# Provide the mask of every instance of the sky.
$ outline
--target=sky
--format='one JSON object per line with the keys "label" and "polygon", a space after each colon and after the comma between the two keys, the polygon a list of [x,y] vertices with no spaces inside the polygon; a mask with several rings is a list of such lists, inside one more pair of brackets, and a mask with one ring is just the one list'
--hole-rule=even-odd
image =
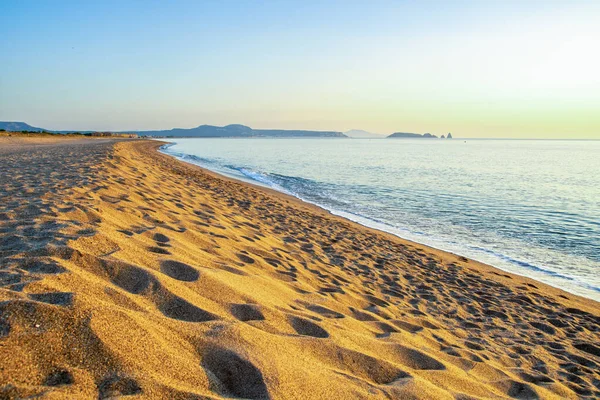
{"label": "sky", "polygon": [[442,134],[452,132],[455,137],[554,138],[600,139],[600,1],[485,1],[241,1],[109,1],[97,2],[63,1],[5,1],[0,7],[0,121],[20,121],[48,129],[103,130],[134,130],[188,128],[204,124],[221,125],[240,123],[256,128],[335,130],[362,129],[376,133],[411,132]]}

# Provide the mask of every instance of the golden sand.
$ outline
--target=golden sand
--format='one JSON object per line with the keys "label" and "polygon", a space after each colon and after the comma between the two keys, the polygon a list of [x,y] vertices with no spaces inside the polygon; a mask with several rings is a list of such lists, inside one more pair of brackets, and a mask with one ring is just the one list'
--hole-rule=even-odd
{"label": "golden sand", "polygon": [[40,395],[49,398],[107,398],[129,394],[132,398],[209,399],[228,397],[259,399],[413,399],[530,398],[567,399],[600,397],[600,304],[460,257],[368,229],[278,193],[221,177],[157,153],[158,142],[94,140],[25,140],[3,138],[0,149],[0,398],[23,398]]}

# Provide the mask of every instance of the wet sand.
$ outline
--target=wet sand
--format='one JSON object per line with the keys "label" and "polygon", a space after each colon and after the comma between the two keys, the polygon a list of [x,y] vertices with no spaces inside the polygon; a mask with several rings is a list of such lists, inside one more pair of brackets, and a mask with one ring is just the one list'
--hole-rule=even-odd
{"label": "wet sand", "polygon": [[277,192],[221,177],[156,152],[159,142],[76,139],[0,139],[0,399],[42,395],[47,398],[108,398],[130,394],[134,398],[205,399],[228,397],[256,399],[368,399],[573,398],[600,398],[600,304],[543,284],[361,226]]}

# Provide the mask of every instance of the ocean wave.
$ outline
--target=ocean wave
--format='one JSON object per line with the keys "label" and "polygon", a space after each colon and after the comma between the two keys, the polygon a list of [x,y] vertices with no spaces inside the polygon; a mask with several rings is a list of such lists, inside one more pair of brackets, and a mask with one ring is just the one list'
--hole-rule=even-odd
{"label": "ocean wave", "polygon": [[[317,181],[308,178],[264,171],[258,168],[227,163],[219,159],[199,157],[195,155],[177,152],[170,147],[161,147],[162,151],[177,158],[228,176],[256,183],[293,196],[301,200],[318,206],[332,213],[371,228],[375,228],[400,237],[492,265],[507,271],[540,279],[543,275],[550,279],[541,279],[546,283],[568,289],[576,286],[600,293],[600,287],[588,284],[582,276],[565,274],[561,266],[541,266],[538,262],[518,257],[524,253],[516,250],[511,256],[506,253],[519,248],[518,243],[504,243],[505,251],[500,252],[486,245],[496,244],[505,240],[522,240],[509,229],[495,229],[498,237],[478,237],[477,230],[461,235],[462,242],[455,240],[457,226],[451,226],[451,231],[440,231],[435,221],[429,225],[422,223],[429,218],[423,214],[428,210],[422,209],[418,216],[409,215],[405,218],[413,218],[412,224],[401,224],[391,221],[404,211],[392,208],[386,211],[385,193],[392,195],[397,193],[392,189],[383,187],[381,191],[373,193],[372,187],[357,185],[349,187],[342,184]],[[551,215],[567,219],[576,214],[565,212],[536,213],[540,211],[524,205],[522,210],[512,208],[513,218],[524,219],[521,225],[529,223],[535,224],[539,218],[538,224],[547,225],[542,219]],[[464,210],[462,217],[467,218],[470,225],[465,225],[461,229],[478,229],[495,230],[493,226],[488,226],[478,219],[482,213],[488,214],[493,212],[488,205],[470,201],[471,210]],[[410,192],[407,201],[417,198],[419,203],[425,204],[432,200],[450,203],[456,202],[456,196],[444,195],[433,197],[432,193],[420,192],[409,187],[405,192]],[[452,223],[455,216],[453,210],[436,210],[437,217],[444,216],[450,218],[446,222]],[[397,198],[392,196],[389,200],[393,206],[398,207]],[[533,228],[542,229],[538,226],[530,226],[529,231],[532,236],[536,235]],[[370,201],[373,196],[378,200],[377,206],[371,206]],[[551,236],[551,232],[546,234],[556,240],[564,235],[559,234]],[[478,245],[468,242],[469,235],[473,238]],[[340,192],[352,196],[341,197]],[[545,252],[540,248],[533,251]],[[429,229],[415,229],[417,226]],[[395,215],[391,220],[387,217]]]}
{"label": "ocean wave", "polygon": [[239,167],[234,168],[246,177],[250,179],[268,186],[278,191],[292,195],[296,195],[277,183],[269,174],[258,171],[255,171],[249,168]]}

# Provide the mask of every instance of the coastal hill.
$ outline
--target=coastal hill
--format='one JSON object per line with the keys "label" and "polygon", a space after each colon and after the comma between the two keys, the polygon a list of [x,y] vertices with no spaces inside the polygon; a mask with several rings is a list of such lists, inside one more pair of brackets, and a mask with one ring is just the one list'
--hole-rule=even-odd
{"label": "coastal hill", "polygon": [[233,124],[222,127],[207,125],[202,125],[195,128],[185,129],[177,128],[169,130],[151,131],[136,131],[137,135],[148,136],[163,136],[186,137],[343,137],[347,137],[343,133],[332,131],[287,130],[265,129],[254,129],[244,125],[236,124]]}
{"label": "coastal hill", "polygon": [[60,134],[83,133],[92,133],[97,131],[88,130],[86,131],[70,130],[52,130],[44,128],[36,127],[30,125],[24,122],[8,121],[0,121],[0,130],[11,132],[42,132]]}
{"label": "coastal hill", "polygon": [[[331,131],[288,130],[264,129],[254,129],[244,125],[236,124],[232,124],[222,127],[207,125],[201,125],[195,128],[176,128],[168,130],[114,132],[117,133],[134,133],[140,136],[173,137],[336,137],[343,138],[348,137],[341,132]],[[63,133],[72,133],[76,132],[85,133],[91,133],[95,131],[84,131],[66,130],[56,131],[42,128],[34,127],[23,122],[16,122],[0,121],[0,129],[11,132],[40,132]]]}
{"label": "coastal hill", "polygon": [[0,121],[0,129],[3,130],[13,132],[19,132],[24,131],[31,132],[33,131],[38,132],[45,131],[45,129],[32,126],[26,123],[22,122]]}

